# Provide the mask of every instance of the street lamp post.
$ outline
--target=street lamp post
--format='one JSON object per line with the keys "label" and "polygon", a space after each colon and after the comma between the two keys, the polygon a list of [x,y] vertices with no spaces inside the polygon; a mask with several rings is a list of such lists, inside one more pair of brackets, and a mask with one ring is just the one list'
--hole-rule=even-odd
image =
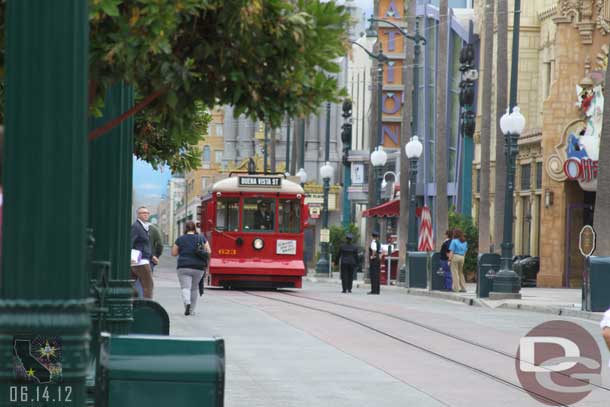
{"label": "street lamp post", "polygon": [[415,218],[416,206],[417,165],[419,159],[423,151],[423,145],[419,140],[418,136],[413,136],[409,142],[405,146],[405,152],[409,162],[409,175],[410,179],[409,194],[409,211],[408,228],[407,253],[417,251],[418,247],[418,236],[417,223]]}
{"label": "street lamp post", "polygon": [[376,205],[381,204],[381,186],[383,179],[383,173],[387,160],[387,154],[384,150],[382,146],[378,146],[370,155],[370,161],[374,168],[376,177]]}
{"label": "street lamp post", "polygon": [[[391,171],[387,171],[383,174],[382,178],[381,187],[382,191],[386,189],[388,184],[388,180],[387,182],[386,177],[388,175],[392,175],[394,180],[390,181],[393,184],[395,184],[397,179],[398,179],[400,172],[399,172],[398,176],[395,172]],[[391,196],[392,198],[394,190],[391,195]]]}
{"label": "street lamp post", "polygon": [[[328,161],[320,168],[320,175],[323,180],[323,199],[322,222],[322,230],[326,231],[328,228],[328,198],[330,186],[330,179],[332,178],[334,170]],[[324,242],[321,237],[321,252],[320,257],[316,265],[316,274],[327,274],[330,266],[329,258],[328,242],[325,235]]]}
{"label": "street lamp post", "polygon": [[520,276],[512,270],[513,244],[513,198],[514,186],[515,162],[518,151],[517,141],[525,126],[525,118],[520,112],[519,107],[515,106],[511,114],[507,112],[500,118],[500,127],[505,136],[506,174],[506,186],[503,237],[501,261],[502,263],[502,269],[494,276],[493,287],[493,292],[520,298],[519,294],[521,283]]}

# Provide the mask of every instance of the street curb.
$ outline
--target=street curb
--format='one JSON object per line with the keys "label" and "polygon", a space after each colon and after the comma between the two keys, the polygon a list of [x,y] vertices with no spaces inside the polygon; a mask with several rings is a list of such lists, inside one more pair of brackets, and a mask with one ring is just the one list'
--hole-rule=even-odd
{"label": "street curb", "polygon": [[455,302],[461,302],[467,305],[472,306],[476,306],[481,307],[482,303],[476,298],[465,297],[455,294],[449,292],[437,291],[430,291],[426,289],[409,288],[401,287],[409,294],[435,298],[442,299]]}
{"label": "street curb", "polygon": [[[440,299],[448,301],[461,302],[467,305],[493,309],[519,310],[556,315],[566,317],[571,317],[585,319],[596,322],[600,322],[603,318],[603,313],[597,313],[562,307],[533,305],[529,304],[517,304],[478,298],[474,297],[465,297],[455,293],[439,291],[430,291],[426,289],[414,288],[408,288],[398,285],[382,285],[380,289],[400,289],[404,290],[406,294]],[[341,283],[340,279],[323,277],[305,276],[305,280],[313,283],[322,282],[337,284]],[[370,286],[362,280],[357,280],[353,282],[355,286]]]}
{"label": "street curb", "polygon": [[566,317],[572,317],[590,320],[591,321],[600,322],[603,318],[603,313],[597,313],[562,307],[547,306],[543,306],[527,304],[502,303],[497,305],[488,304],[489,300],[479,300],[487,306],[491,308],[498,309],[521,310],[533,312],[549,314]]}

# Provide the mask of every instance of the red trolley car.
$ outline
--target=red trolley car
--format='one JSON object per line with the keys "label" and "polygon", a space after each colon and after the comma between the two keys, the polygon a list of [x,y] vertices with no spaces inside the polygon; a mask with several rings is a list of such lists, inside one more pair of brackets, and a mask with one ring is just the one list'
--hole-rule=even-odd
{"label": "red trolley car", "polygon": [[302,186],[281,176],[231,173],[229,177],[215,183],[212,187],[209,194],[202,199],[201,212],[201,229],[210,242],[212,252],[209,266],[210,282],[212,286],[231,287],[255,287],[278,288],[285,287],[302,288],[302,278],[306,273],[303,258],[303,240],[308,211],[304,200],[305,196]]}

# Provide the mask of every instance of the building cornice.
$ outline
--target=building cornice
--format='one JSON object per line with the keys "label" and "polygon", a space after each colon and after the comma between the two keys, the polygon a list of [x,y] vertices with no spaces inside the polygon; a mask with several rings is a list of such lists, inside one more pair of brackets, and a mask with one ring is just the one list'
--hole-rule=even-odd
{"label": "building cornice", "polygon": [[557,13],[557,5],[554,5],[538,13],[538,20],[541,22],[550,18],[554,17]]}
{"label": "building cornice", "polygon": [[526,131],[519,137],[518,141],[518,145],[520,146],[538,143],[542,143],[542,130],[539,128],[533,128]]}

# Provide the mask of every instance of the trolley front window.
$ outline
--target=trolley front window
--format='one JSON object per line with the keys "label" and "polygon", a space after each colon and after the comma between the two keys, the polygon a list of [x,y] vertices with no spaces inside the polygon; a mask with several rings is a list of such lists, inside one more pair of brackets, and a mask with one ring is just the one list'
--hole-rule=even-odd
{"label": "trolley front window", "polygon": [[267,198],[244,198],[242,218],[243,218],[243,231],[270,232],[274,231],[275,227],[275,199]]}
{"label": "trolley front window", "polygon": [[301,217],[301,209],[300,200],[292,199],[280,199],[278,212],[279,216],[278,220],[279,224],[279,231],[282,233],[299,233],[301,225],[300,219]]}
{"label": "trolley front window", "polygon": [[239,198],[221,198],[217,200],[216,221],[216,229],[223,231],[237,232],[239,227]]}

